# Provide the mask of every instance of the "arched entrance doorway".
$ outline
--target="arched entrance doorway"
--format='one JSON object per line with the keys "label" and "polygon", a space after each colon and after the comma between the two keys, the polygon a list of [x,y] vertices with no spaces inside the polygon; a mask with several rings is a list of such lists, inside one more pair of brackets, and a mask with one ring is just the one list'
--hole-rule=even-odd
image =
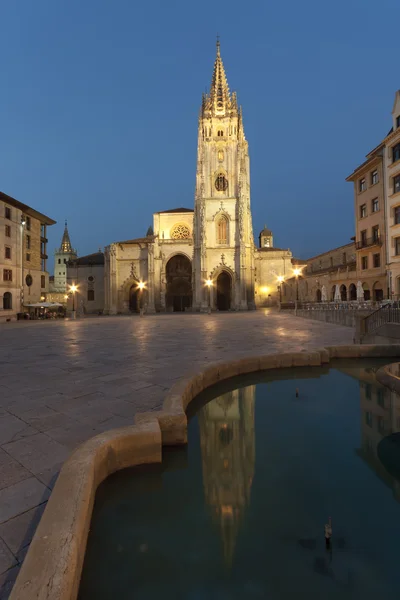
{"label": "arched entrance doorway", "polygon": [[340,287],[340,293],[341,301],[346,301],[347,299],[347,290],[345,285],[343,283]]}
{"label": "arched entrance doorway", "polygon": [[229,273],[222,271],[219,275],[217,279],[216,289],[217,293],[216,305],[218,310],[223,311],[230,310],[231,306],[231,297],[232,279]]}
{"label": "arched entrance doorway", "polygon": [[322,293],[320,289],[317,289],[316,294],[316,302],[321,302],[322,300]]}
{"label": "arched entrance doorway", "polygon": [[352,301],[356,301],[357,299],[357,290],[356,285],[352,283],[349,287],[349,300]]}
{"label": "arched entrance doorway", "polygon": [[379,282],[375,282],[373,286],[373,296],[375,301],[379,301],[383,300],[383,293],[382,284]]}
{"label": "arched entrance doorway", "polygon": [[166,298],[166,305],[167,311],[182,312],[191,307],[192,303],[192,288],[191,284],[192,272],[192,266],[190,260],[185,256],[180,254],[172,257],[168,262],[166,266],[166,277],[167,281]]}
{"label": "arched entrance doorway", "polygon": [[138,285],[136,283],[131,286],[131,287],[129,291],[129,308],[130,312],[135,313],[139,312],[140,308],[139,295],[140,293]]}
{"label": "arched entrance doorway", "polygon": [[365,301],[369,301],[371,298],[371,293],[369,287],[367,283],[363,283],[362,285],[364,292],[364,299]]}

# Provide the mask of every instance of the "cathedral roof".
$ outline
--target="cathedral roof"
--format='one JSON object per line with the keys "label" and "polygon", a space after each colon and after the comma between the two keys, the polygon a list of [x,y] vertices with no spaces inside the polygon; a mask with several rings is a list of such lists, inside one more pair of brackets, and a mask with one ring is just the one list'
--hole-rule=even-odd
{"label": "cathedral roof", "polygon": [[73,265],[103,265],[104,263],[104,256],[103,252],[98,252],[77,258],[72,261],[71,261]]}
{"label": "cathedral roof", "polygon": [[118,244],[124,244],[145,243],[149,243],[153,242],[156,236],[152,235],[147,235],[149,236],[144,237],[121,241],[115,242]]}
{"label": "cathedral roof", "polygon": [[193,213],[194,211],[194,210],[189,208],[185,208],[181,207],[182,208],[176,208],[162,211],[158,211],[158,212],[154,214],[178,213],[189,213],[189,212]]}

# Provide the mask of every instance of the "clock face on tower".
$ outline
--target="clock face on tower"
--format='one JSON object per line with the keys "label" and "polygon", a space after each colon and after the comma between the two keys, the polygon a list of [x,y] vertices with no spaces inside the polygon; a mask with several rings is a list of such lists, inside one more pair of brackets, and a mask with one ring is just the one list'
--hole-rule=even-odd
{"label": "clock face on tower", "polygon": [[215,186],[218,192],[219,191],[226,191],[228,187],[228,182],[226,178],[223,174],[219,174],[216,179],[215,182]]}

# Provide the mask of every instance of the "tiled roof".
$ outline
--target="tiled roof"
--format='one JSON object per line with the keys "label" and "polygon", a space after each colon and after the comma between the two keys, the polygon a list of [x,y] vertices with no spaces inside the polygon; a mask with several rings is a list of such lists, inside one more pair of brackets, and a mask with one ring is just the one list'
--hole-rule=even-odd
{"label": "tiled roof", "polygon": [[157,212],[156,214],[175,213],[192,213],[195,211],[192,209],[186,208],[180,207],[182,208],[177,208],[161,211]]}
{"label": "tiled roof", "polygon": [[42,223],[48,225],[52,225],[56,223],[54,220],[17,200],[13,198],[2,192],[0,192],[0,200],[20,210],[27,215],[31,216],[37,219]]}

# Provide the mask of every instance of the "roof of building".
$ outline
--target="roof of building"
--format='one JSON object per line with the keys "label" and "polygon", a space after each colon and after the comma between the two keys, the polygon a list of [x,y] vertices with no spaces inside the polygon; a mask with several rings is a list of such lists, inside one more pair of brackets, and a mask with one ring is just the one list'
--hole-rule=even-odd
{"label": "roof of building", "polygon": [[56,223],[56,221],[45,215],[39,212],[27,205],[4,193],[0,191],[0,200],[20,210],[25,214],[39,220],[42,223],[48,225],[52,225]]}
{"label": "roof of building", "polygon": [[69,262],[75,265],[104,265],[104,253],[102,252],[97,252],[92,254],[91,254],[81,257],[74,259]]}
{"label": "roof of building", "polygon": [[177,208],[161,211],[156,212],[155,214],[175,213],[193,213],[194,211],[193,209],[181,207],[182,208]]}
{"label": "roof of building", "polygon": [[127,240],[115,242],[117,244],[121,244],[148,243],[152,243],[154,240],[156,236],[152,235],[149,235],[149,236],[138,238]]}
{"label": "roof of building", "polygon": [[353,241],[349,243],[335,248],[327,251],[318,255],[309,258],[304,262],[309,262],[323,256],[342,249],[349,248],[350,250],[350,247],[355,249],[355,242]]}
{"label": "roof of building", "polygon": [[265,224],[264,227],[262,231],[260,233],[260,237],[261,235],[272,236],[272,231],[267,228]]}
{"label": "roof of building", "polygon": [[270,252],[275,251],[286,252],[290,252],[290,250],[289,249],[285,249],[274,247],[260,247],[262,248],[257,248],[257,251],[262,252]]}

